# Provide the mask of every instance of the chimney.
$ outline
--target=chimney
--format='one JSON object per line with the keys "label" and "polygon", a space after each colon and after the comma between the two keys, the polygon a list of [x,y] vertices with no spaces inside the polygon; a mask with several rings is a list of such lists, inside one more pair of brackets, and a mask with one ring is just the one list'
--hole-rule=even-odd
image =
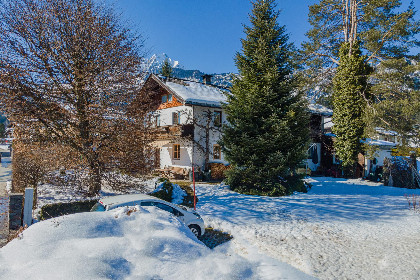
{"label": "chimney", "polygon": [[211,81],[212,75],[210,75],[206,74],[202,76],[203,80],[203,83],[207,85],[211,85]]}

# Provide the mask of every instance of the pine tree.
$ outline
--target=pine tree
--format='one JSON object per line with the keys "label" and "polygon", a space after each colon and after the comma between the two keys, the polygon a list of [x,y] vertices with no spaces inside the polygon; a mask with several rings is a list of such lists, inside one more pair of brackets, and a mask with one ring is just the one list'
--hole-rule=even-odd
{"label": "pine tree", "polygon": [[[400,0],[382,0],[372,1],[350,0],[320,0],[318,4],[310,5],[309,21],[313,28],[307,34],[309,41],[303,44],[304,61],[308,67],[306,70],[308,82],[315,81],[313,85],[306,85],[306,88],[316,88],[321,82],[323,90],[333,91],[334,119],[334,125],[338,140],[335,145],[336,153],[342,158],[344,166],[349,167],[355,163],[357,153],[361,150],[360,143],[364,135],[361,126],[366,125],[374,118],[384,120],[380,115],[381,110],[385,110],[387,116],[396,112],[391,109],[396,100],[399,104],[401,100],[395,96],[403,97],[404,86],[395,91],[393,96],[385,96],[379,92],[375,97],[369,98],[363,97],[360,93],[366,90],[366,81],[371,82],[376,86],[388,81],[378,78],[370,79],[366,76],[380,69],[379,65],[389,60],[400,59],[407,56],[411,47],[418,46],[419,42],[416,36],[419,32],[420,21],[415,19],[415,11],[413,3],[404,11]],[[405,126],[411,135],[414,126]],[[391,105],[378,110],[381,103]],[[326,81],[333,81],[333,87],[329,87]],[[374,68],[368,71],[367,63]],[[375,114],[367,115],[368,111]],[[360,52],[367,56],[361,56]]]}
{"label": "pine tree", "polygon": [[367,124],[372,131],[377,127],[382,127],[388,130],[397,131],[402,139],[402,143],[404,147],[399,147],[400,150],[412,150],[413,146],[420,147],[420,66],[419,59],[412,59],[403,58],[399,59],[392,59],[386,60],[377,66],[374,73],[371,78],[375,82],[372,87],[372,92],[375,98],[368,104],[368,111]]}
{"label": "pine tree", "polygon": [[170,64],[168,59],[166,58],[163,65],[160,74],[161,72],[161,75],[167,78],[168,78],[172,77],[172,73],[173,71],[172,66]]}
{"label": "pine tree", "polygon": [[[350,47],[350,43],[344,43],[340,49],[340,63],[333,81],[333,105],[334,109],[333,122],[334,123],[333,130],[337,137],[335,143],[335,147],[336,153],[342,162],[343,166],[350,171],[350,176],[354,171],[352,168],[357,159],[358,153],[362,151],[362,146],[361,139],[364,135],[365,123],[364,113],[366,104],[365,100],[370,98],[367,82],[368,76],[372,70],[366,63],[366,56],[362,56],[358,43],[354,44]],[[348,50],[352,47],[352,51]]]}
{"label": "pine tree", "polygon": [[275,8],[274,0],[256,0],[253,4],[252,14],[250,15],[251,27],[245,27],[246,39],[242,39],[242,53],[237,53],[235,61],[239,71],[240,78],[234,80],[231,92],[226,107],[228,125],[224,127],[222,142],[223,151],[233,168],[227,173],[227,181],[232,189],[245,193],[273,195],[286,195],[299,188],[304,189],[302,182],[291,175],[295,168],[304,158],[309,137],[307,108],[301,94],[294,91],[294,82],[291,75],[293,70],[291,60],[292,45],[288,43],[288,37],[283,26],[279,26],[277,22],[279,13]]}

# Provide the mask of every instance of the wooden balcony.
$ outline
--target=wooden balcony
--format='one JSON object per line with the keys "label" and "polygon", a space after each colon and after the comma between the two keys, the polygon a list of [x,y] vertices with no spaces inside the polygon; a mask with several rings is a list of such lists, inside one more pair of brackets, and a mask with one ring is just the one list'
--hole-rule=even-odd
{"label": "wooden balcony", "polygon": [[194,134],[194,125],[192,124],[186,124],[184,125],[177,125],[158,127],[156,135],[156,140],[173,140],[181,138],[192,138]]}

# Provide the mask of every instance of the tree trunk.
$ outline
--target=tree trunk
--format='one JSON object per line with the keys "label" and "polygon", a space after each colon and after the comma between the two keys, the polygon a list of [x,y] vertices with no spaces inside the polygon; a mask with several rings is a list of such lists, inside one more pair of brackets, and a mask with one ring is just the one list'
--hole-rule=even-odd
{"label": "tree trunk", "polygon": [[101,170],[97,152],[96,154],[95,152],[89,160],[89,196],[94,196],[98,194],[101,189]]}
{"label": "tree trunk", "polygon": [[205,171],[208,171],[209,167],[210,153],[209,141],[210,133],[209,123],[206,128],[205,134],[206,132],[205,139],[206,152],[205,155]]}

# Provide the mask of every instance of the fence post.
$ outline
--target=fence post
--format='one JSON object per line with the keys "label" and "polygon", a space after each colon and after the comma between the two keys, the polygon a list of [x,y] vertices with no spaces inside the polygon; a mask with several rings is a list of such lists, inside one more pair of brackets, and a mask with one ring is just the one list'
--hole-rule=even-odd
{"label": "fence post", "polygon": [[26,188],[25,191],[24,206],[23,225],[24,226],[30,226],[32,223],[32,215],[33,201],[34,189],[32,188]]}

